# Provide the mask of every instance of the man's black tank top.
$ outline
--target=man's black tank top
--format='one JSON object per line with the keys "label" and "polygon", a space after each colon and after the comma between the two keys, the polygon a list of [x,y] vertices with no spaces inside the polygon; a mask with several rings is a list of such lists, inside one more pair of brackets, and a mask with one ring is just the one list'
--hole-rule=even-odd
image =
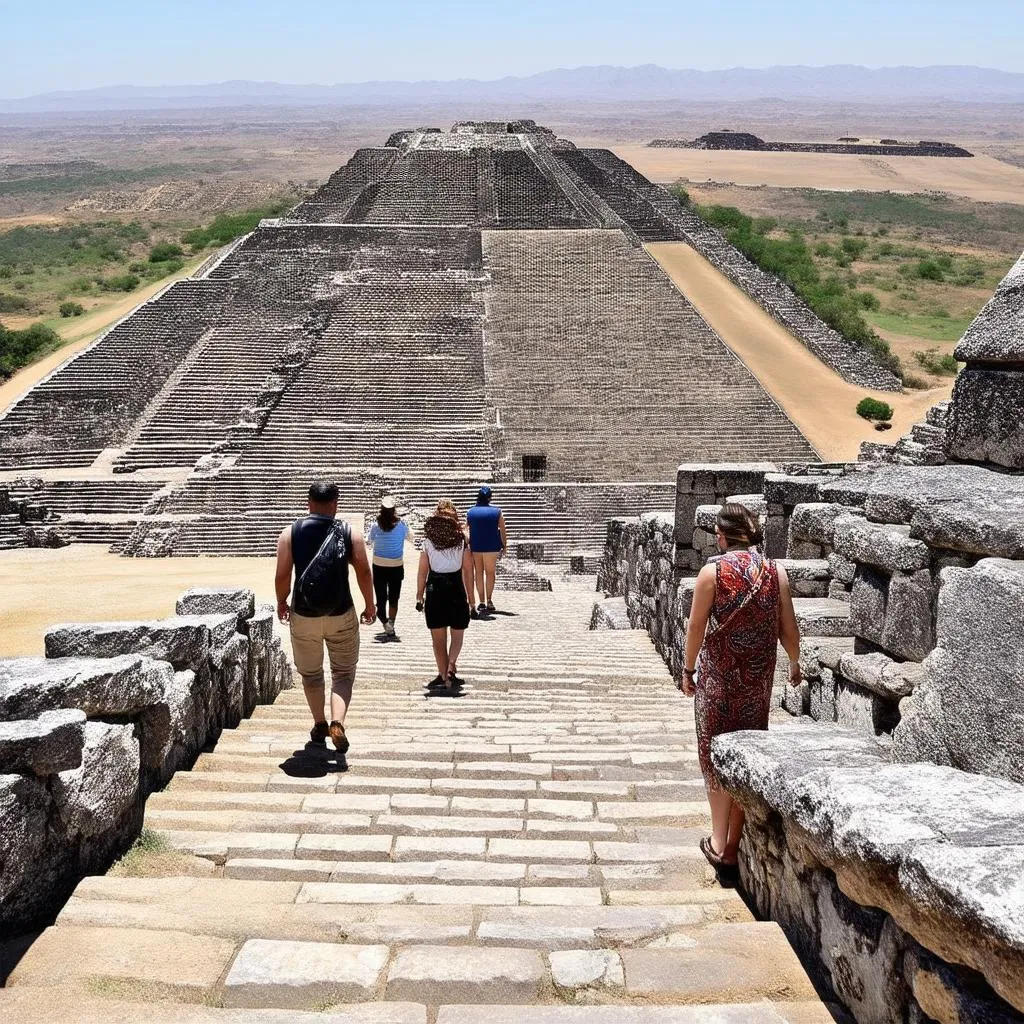
{"label": "man's black tank top", "polygon": [[[313,514],[303,519],[296,520],[292,527],[291,539],[295,578],[296,582],[317,553],[335,522],[335,518],[325,515]],[[292,587],[293,611],[297,614],[309,617],[344,614],[353,607],[348,568],[351,556],[351,541],[345,544],[345,556],[339,567],[337,600],[330,610],[323,612],[312,611],[303,599],[296,586]]]}

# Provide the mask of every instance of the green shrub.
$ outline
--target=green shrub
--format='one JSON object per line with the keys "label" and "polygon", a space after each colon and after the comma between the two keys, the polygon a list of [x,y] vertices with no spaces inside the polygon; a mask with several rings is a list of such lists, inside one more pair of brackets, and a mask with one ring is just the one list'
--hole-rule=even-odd
{"label": "green shrub", "polygon": [[13,277],[16,269],[10,264],[0,265],[0,279],[9,279]]}
{"label": "green shrub", "polygon": [[59,312],[61,317],[66,318],[82,315],[85,311],[84,305],[71,301],[63,301],[59,307]]}
{"label": "green shrub", "polygon": [[29,308],[29,301],[24,297],[8,293],[0,292],[0,313],[12,313],[22,311]]}
{"label": "green shrub", "polygon": [[961,366],[951,354],[939,355],[937,347],[923,351],[914,351],[913,355],[918,364],[927,371],[938,376],[956,376]]}
{"label": "green shrub", "polygon": [[858,403],[856,410],[856,414],[868,420],[877,421],[886,421],[890,420],[893,414],[893,408],[887,403],[870,397],[866,397]]}
{"label": "green shrub", "polygon": [[860,238],[856,238],[847,236],[842,238],[840,243],[842,250],[854,259],[858,259],[864,253],[868,246],[867,240]]}
{"label": "green shrub", "polygon": [[132,273],[128,273],[99,280],[100,287],[107,291],[117,291],[130,292],[136,289],[141,283],[139,277]]}
{"label": "green shrub", "polygon": [[178,259],[184,255],[184,251],[179,245],[170,242],[166,242],[155,245],[151,249],[149,255],[149,262],[155,263]]}
{"label": "green shrub", "polygon": [[869,310],[876,310],[880,309],[880,302],[877,296],[870,292],[862,291],[855,291],[853,294],[854,299],[861,308]]}
{"label": "green shrub", "polygon": [[59,346],[60,338],[53,330],[40,322],[22,330],[11,330],[0,324],[0,379],[7,379],[17,370],[27,365],[40,355]]}
{"label": "green shrub", "polygon": [[919,261],[914,269],[917,277],[926,280],[941,282],[945,280],[945,273],[943,267],[934,259],[925,259]]}
{"label": "green shrub", "polygon": [[682,206],[691,206],[691,198],[686,188],[679,184],[674,184],[669,191],[672,193]]}

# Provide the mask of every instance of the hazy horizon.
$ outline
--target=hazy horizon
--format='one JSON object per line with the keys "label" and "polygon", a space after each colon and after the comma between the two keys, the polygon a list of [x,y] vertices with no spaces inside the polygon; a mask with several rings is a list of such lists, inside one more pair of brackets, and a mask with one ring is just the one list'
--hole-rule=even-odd
{"label": "hazy horizon", "polygon": [[64,0],[44,5],[12,7],[4,13],[5,60],[0,67],[0,98],[17,99],[48,93],[123,86],[164,87],[243,81],[324,85],[393,81],[499,80],[559,69],[656,65],[666,68],[705,71],[855,65],[874,69],[894,67],[965,66],[1024,73],[1024,6],[1014,0],[978,0],[966,16],[963,5],[945,0],[906,0],[896,5],[878,0],[824,9],[814,0],[781,0],[770,7],[755,0],[735,0],[726,11],[686,0],[642,0],[627,10],[612,0],[564,0],[554,5],[537,0],[484,4],[476,0],[394,0],[388,6],[309,0],[298,14],[266,0],[217,3],[182,0],[168,8],[142,8],[125,0],[106,0],[87,7]]}

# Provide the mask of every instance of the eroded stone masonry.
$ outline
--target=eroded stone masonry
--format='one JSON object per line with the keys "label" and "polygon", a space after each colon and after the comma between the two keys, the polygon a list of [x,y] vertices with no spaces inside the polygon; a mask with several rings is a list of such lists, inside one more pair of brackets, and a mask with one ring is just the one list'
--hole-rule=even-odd
{"label": "eroded stone masonry", "polygon": [[252,591],[192,589],[181,596],[171,619],[54,626],[45,637],[45,656],[0,660],[0,937],[19,934],[52,918],[83,875],[104,871],[139,835],[147,795],[164,787],[177,769],[189,767],[208,741],[225,728],[234,728],[261,703],[272,703],[284,687],[291,686],[291,669],[274,632],[274,610],[256,606]]}
{"label": "eroded stone masonry", "polygon": [[1014,1021],[1024,1020],[1024,635],[1024,322],[1018,262],[961,340],[955,355],[967,363],[948,406],[939,407],[894,447],[865,444],[859,461],[849,466],[730,464],[680,466],[675,508],[612,522],[598,584],[608,597],[594,608],[596,628],[645,628],[677,676],[695,574],[713,547],[714,518],[724,500],[742,501],[762,516],[768,553],[783,559],[793,584],[802,632],[803,685],[787,687],[788,662],[780,652],[775,721],[769,733],[743,733],[717,739],[712,756],[727,786],[745,806],[751,826],[741,849],[743,884],[761,913],[779,922],[804,958],[860,1023]]}

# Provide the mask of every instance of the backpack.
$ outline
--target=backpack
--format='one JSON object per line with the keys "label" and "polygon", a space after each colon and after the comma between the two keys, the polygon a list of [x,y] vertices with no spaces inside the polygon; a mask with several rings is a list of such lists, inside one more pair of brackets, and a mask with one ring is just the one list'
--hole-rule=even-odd
{"label": "backpack", "polygon": [[347,571],[351,546],[351,531],[348,523],[335,521],[332,525],[316,554],[296,581],[295,588],[310,609],[318,615],[329,614],[338,602],[339,589],[343,584]]}

